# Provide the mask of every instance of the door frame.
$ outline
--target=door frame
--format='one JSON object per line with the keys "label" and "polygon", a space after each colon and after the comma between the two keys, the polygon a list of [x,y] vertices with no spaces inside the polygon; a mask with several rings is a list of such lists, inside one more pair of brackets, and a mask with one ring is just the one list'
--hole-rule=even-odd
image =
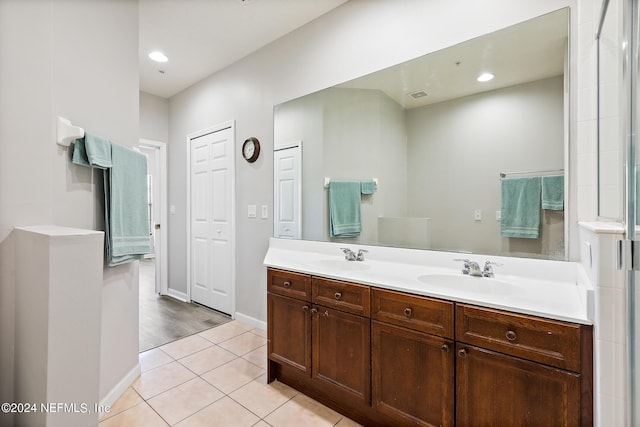
{"label": "door frame", "polygon": [[159,167],[159,175],[158,191],[160,195],[160,220],[161,228],[155,232],[159,235],[160,244],[156,246],[156,263],[159,263],[159,268],[155,269],[160,271],[160,286],[159,293],[166,296],[168,292],[168,214],[167,191],[167,144],[163,142],[145,139],[139,139],[138,145],[159,150],[159,157],[158,161]]}
{"label": "door frame", "polygon": [[191,179],[191,140],[209,134],[224,130],[230,128],[231,132],[232,150],[231,154],[232,159],[231,164],[231,181],[230,185],[231,197],[231,230],[230,243],[232,255],[231,276],[231,305],[232,309],[230,315],[235,320],[236,304],[236,209],[235,185],[236,177],[235,175],[236,167],[235,163],[236,159],[236,137],[235,120],[229,120],[186,135],[186,163],[187,177],[186,196],[187,200],[186,204],[187,248],[187,262],[186,266],[187,280],[187,302],[192,302],[191,297],[191,290],[192,286],[191,279]]}

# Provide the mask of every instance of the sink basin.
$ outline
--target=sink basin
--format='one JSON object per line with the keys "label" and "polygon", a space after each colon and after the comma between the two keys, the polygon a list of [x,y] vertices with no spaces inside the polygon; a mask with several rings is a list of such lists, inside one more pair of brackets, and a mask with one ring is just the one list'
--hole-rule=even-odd
{"label": "sink basin", "polygon": [[307,263],[310,267],[319,268],[332,270],[347,271],[360,271],[367,270],[371,268],[371,266],[363,262],[359,261],[335,260],[333,259],[327,259],[321,260],[314,261]]}
{"label": "sink basin", "polygon": [[433,274],[435,275],[423,275],[418,277],[418,280],[430,286],[446,290],[458,290],[471,293],[478,294],[511,295],[517,291],[517,287],[512,284],[491,278],[469,276],[464,275]]}

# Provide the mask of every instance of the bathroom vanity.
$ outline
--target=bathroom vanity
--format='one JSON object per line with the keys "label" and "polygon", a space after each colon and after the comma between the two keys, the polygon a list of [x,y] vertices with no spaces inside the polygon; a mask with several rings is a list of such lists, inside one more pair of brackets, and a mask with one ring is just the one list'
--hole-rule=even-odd
{"label": "bathroom vanity", "polygon": [[[398,426],[406,425],[443,426],[497,425],[592,426],[592,327],[589,320],[592,291],[581,280],[577,264],[544,261],[508,259],[505,274],[494,279],[463,276],[449,253],[371,247],[368,259],[361,263],[343,260],[337,244],[272,239],[265,262],[267,271],[268,379],[281,381],[365,425]],[[536,279],[522,279],[509,274],[509,268],[521,270],[525,277],[542,266],[546,267]],[[533,293],[527,294],[526,286],[534,287]]]}

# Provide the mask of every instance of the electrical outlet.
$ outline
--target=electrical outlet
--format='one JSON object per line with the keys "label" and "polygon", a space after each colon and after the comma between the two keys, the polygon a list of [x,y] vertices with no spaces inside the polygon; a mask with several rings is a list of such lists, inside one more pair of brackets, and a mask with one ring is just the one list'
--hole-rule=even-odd
{"label": "electrical outlet", "polygon": [[481,221],[482,219],[482,213],[480,209],[476,209],[474,212],[474,220],[477,221]]}
{"label": "electrical outlet", "polygon": [[257,216],[257,206],[255,205],[248,205],[248,218],[256,218]]}

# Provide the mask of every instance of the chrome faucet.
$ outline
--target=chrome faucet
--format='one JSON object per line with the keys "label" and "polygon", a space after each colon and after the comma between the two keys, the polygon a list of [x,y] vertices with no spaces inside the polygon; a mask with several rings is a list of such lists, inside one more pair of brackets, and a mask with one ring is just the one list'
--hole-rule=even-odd
{"label": "chrome faucet", "polygon": [[363,249],[359,249],[357,254],[356,256],[356,260],[359,261],[364,261],[366,257],[363,255],[369,251]]}
{"label": "chrome faucet", "polygon": [[483,277],[494,277],[493,266],[499,266],[504,265],[499,263],[491,261],[486,261],[484,267],[482,274]]}
{"label": "chrome faucet", "polygon": [[454,259],[454,261],[460,261],[464,262],[464,267],[461,272],[466,275],[478,277],[482,277],[483,273],[478,263],[474,261],[467,259]]}
{"label": "chrome faucet", "polygon": [[341,249],[345,255],[345,259],[348,261],[355,261],[357,257],[357,256],[351,249],[347,248],[341,248]]}
{"label": "chrome faucet", "polygon": [[354,252],[349,248],[341,248],[341,249],[345,255],[345,259],[348,261],[364,261],[365,259],[365,255],[363,255],[369,251],[362,249],[358,250],[357,254]]}

